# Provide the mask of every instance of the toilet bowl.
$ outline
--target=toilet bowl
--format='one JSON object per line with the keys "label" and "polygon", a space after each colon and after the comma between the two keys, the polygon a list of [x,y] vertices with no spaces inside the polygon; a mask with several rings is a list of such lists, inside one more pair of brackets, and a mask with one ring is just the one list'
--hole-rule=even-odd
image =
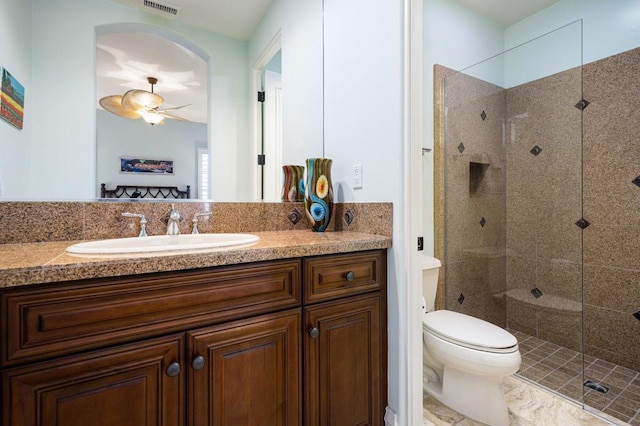
{"label": "toilet bowl", "polygon": [[521,358],[516,338],[504,329],[483,320],[457,312],[443,310],[433,311],[433,305],[437,283],[437,271],[440,265],[437,259],[430,258],[423,262],[423,296],[425,300],[423,311],[423,376],[424,390],[442,403],[472,419],[494,426],[509,425],[508,413],[501,381],[502,377],[516,372],[520,366]]}

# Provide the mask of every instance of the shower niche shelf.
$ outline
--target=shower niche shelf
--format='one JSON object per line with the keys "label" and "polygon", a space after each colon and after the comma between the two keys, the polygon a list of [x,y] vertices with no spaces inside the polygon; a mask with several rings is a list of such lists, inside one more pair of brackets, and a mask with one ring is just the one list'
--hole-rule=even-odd
{"label": "shower niche shelf", "polygon": [[469,193],[473,195],[477,192],[480,185],[485,177],[490,166],[490,163],[486,162],[482,162],[470,161],[469,166]]}

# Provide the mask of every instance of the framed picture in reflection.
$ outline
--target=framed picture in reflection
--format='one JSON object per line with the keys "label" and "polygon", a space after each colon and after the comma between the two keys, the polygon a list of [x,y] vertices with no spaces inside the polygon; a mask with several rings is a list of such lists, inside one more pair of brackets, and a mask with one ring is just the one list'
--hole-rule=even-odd
{"label": "framed picture in reflection", "polygon": [[120,173],[131,174],[145,174],[168,175],[173,175],[174,171],[174,164],[173,160],[165,160],[147,159],[132,157],[120,157]]}

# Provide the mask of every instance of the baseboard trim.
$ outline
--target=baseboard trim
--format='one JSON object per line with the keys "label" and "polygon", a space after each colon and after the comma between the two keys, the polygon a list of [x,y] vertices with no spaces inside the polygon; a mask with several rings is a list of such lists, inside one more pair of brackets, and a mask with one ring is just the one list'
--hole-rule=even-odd
{"label": "baseboard trim", "polygon": [[384,418],[385,424],[385,426],[398,426],[397,414],[389,407],[387,405],[385,412]]}

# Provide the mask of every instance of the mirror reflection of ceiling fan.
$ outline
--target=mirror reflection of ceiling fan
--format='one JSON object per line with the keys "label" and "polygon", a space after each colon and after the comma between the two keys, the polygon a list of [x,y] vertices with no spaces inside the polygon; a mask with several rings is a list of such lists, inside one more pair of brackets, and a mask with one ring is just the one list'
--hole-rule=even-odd
{"label": "mirror reflection of ceiling fan", "polygon": [[131,119],[136,119],[143,118],[148,124],[153,125],[160,123],[166,118],[188,122],[189,120],[183,118],[169,113],[166,111],[172,111],[191,105],[189,104],[171,108],[159,109],[164,101],[162,97],[154,93],[154,86],[159,81],[154,77],[146,77],[151,86],[151,91],[139,90],[129,90],[123,95],[113,95],[104,97],[99,100],[99,104],[106,110],[121,117]]}

